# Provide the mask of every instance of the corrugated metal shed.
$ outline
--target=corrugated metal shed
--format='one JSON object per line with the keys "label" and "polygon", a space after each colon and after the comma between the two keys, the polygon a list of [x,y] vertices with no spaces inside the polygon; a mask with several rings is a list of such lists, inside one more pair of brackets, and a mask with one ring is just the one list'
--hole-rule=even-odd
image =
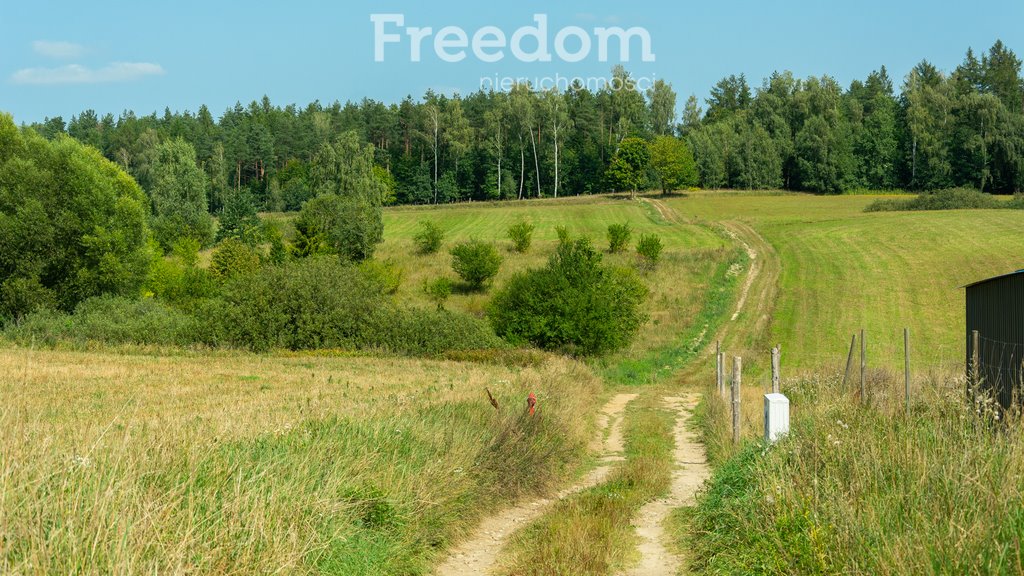
{"label": "corrugated metal shed", "polygon": [[966,312],[967,370],[970,375],[973,354],[972,333],[976,329],[979,333],[979,373],[983,387],[993,392],[1002,406],[1009,407],[1015,394],[1019,395],[1024,369],[1024,269],[966,285]]}

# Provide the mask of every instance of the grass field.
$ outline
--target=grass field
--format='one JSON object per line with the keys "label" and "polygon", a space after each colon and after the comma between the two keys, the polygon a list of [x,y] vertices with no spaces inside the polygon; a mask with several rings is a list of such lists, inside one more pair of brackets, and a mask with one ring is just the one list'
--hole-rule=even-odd
{"label": "grass field", "polygon": [[969,210],[937,212],[863,213],[863,208],[878,196],[739,195],[706,193],[667,201],[681,215],[708,220],[740,220],[748,222],[776,249],[782,266],[777,299],[770,325],[770,342],[782,344],[786,366],[811,369],[822,365],[834,366],[845,362],[851,334],[862,328],[866,330],[869,356],[874,365],[895,369],[902,366],[902,328],[911,328],[914,360],[922,367],[952,367],[961,365],[964,357],[963,324],[963,284],[1022,268],[1020,251],[1024,214],[1015,211]]}
{"label": "grass field", "polygon": [[[681,552],[690,555],[694,571],[720,574],[1017,574],[1024,565],[1020,536],[1024,487],[1018,469],[1022,427],[1019,419],[998,425],[964,400],[963,284],[1021,268],[1019,245],[1024,216],[1013,211],[973,210],[906,213],[863,213],[863,208],[875,199],[866,195],[833,197],[703,193],[667,202],[678,212],[692,218],[748,224],[774,251],[779,281],[768,321],[760,331],[757,318],[741,318],[736,330],[752,336],[736,340],[754,344],[729,351],[744,356],[743,426],[747,442],[737,451],[728,438],[728,406],[709,388],[702,411],[705,439],[719,469],[695,510],[680,510],[670,522]],[[761,433],[761,395],[767,386],[767,348],[778,341],[783,349],[783,390],[793,402],[792,435],[772,450],[753,440]],[[869,376],[867,401],[858,400],[853,386],[840,387],[849,336],[861,327],[867,330]],[[910,412],[903,410],[902,327],[911,328],[913,381]],[[710,366],[705,366],[700,378],[711,383]]]}
{"label": "grass field", "polygon": [[[0,349],[0,573],[264,573],[413,574],[426,572],[446,545],[490,507],[523,493],[549,490],[580,463],[601,385],[584,365],[553,357],[536,366],[516,367],[389,358],[333,358],[235,354],[153,355]],[[518,408],[529,390],[538,393],[541,417],[524,420]],[[500,415],[488,404],[483,388],[489,387],[503,407]]]}
{"label": "grass field", "polygon": [[[442,276],[455,279],[448,250],[454,243],[471,238],[496,242],[505,261],[492,285],[500,286],[512,275],[529,267],[541,267],[557,245],[556,227],[565,226],[574,237],[589,237],[598,249],[607,249],[606,233],[609,224],[627,223],[633,231],[630,247],[625,253],[605,255],[606,261],[619,266],[632,266],[638,261],[634,246],[641,234],[658,234],[665,246],[662,261],[657,270],[644,274],[651,293],[647,308],[651,322],[631,348],[612,360],[644,354],[647,350],[673,340],[699,310],[700,298],[716,265],[727,257],[728,241],[711,228],[688,222],[670,224],[662,219],[653,207],[616,196],[602,196],[549,201],[457,205],[440,209],[411,207],[389,209],[385,215],[385,240],[378,252],[378,257],[392,261],[403,270],[404,276],[398,295],[403,301],[431,305],[422,290],[423,282]],[[436,255],[416,255],[413,239],[421,221],[436,221],[446,232],[444,247]],[[506,233],[508,226],[523,220],[534,224],[533,244],[529,252],[521,254],[512,251]],[[489,293],[468,293],[456,290],[448,306],[479,314],[484,312]]]}
{"label": "grass field", "polygon": [[[640,505],[664,491],[668,426],[657,396],[709,384],[714,357],[699,353],[722,326],[730,351],[745,356],[744,429],[749,437],[759,433],[768,345],[782,343],[785,385],[807,386],[796,374],[833,373],[845,359],[850,333],[866,328],[870,366],[893,369],[902,365],[902,327],[912,328],[915,372],[922,401],[934,402],[963,357],[961,284],[1016,269],[1024,212],[864,213],[875,197],[701,192],[632,202],[618,196],[385,210],[385,240],[376,255],[403,270],[397,298],[422,306],[432,305],[421,287],[425,280],[453,275],[447,250],[455,242],[474,237],[497,243],[505,260],[496,287],[518,271],[543,264],[555,247],[557,225],[604,248],[608,224],[629,223],[635,241],[642,233],[657,233],[667,246],[659,268],[643,274],[652,294],[645,308],[651,319],[631,347],[602,360],[582,362],[540,354],[489,355],[490,363],[375,357],[135,350],[63,351],[0,347],[0,573],[143,572],[242,573],[278,570],[297,573],[422,574],[483,514],[524,494],[545,493],[587,464],[584,447],[601,397],[630,385],[642,395],[628,414],[627,460],[608,482],[559,505],[516,541],[505,562],[511,573],[570,573],[579,565],[558,550],[607,550],[585,569],[594,575],[624,566],[632,556],[628,521]],[[778,563],[779,569],[870,569],[920,553],[907,530],[898,547],[868,563],[812,563],[831,544],[857,549],[857,529],[899,532],[868,513],[811,543],[799,540],[809,564]],[[814,522],[795,525],[794,538],[806,538],[860,497],[881,515],[897,490],[921,490],[908,479],[870,485],[871,466],[855,468],[866,493],[831,486],[830,501],[802,503]],[[783,459],[723,474],[760,473],[806,481],[857,451],[851,444],[848,453],[832,447],[827,463],[812,451],[794,464]],[[916,426],[900,428],[886,411],[856,441],[881,450],[893,430],[926,440],[947,413],[925,404]],[[828,419],[850,421],[854,404],[837,394],[829,404],[809,392],[794,397],[816,404],[793,422],[798,426],[821,428]],[[702,408],[711,457],[728,467],[733,450],[721,424],[724,404],[713,400]],[[445,248],[435,255],[416,255],[412,238],[421,220],[435,221],[446,230]],[[521,219],[536,225],[533,246],[527,254],[512,253],[505,229]],[[914,446],[885,461],[924,474],[944,473]],[[730,557],[698,535],[700,547],[724,574],[752,568],[740,557]],[[983,550],[984,533],[1001,538],[980,516],[948,518],[974,522],[959,551]],[[490,293],[455,292],[447,307],[482,315]],[[972,453],[989,476],[1014,454],[987,444]],[[778,519],[751,514],[730,526],[741,531],[778,529]],[[518,408],[528,390],[541,397],[542,419],[523,419]],[[743,310],[729,321],[748,270],[759,270]],[[763,242],[756,266],[739,247],[747,230]],[[694,520],[683,513],[672,527],[682,543]],[[636,263],[633,249],[604,258],[619,267]],[[482,388],[492,390],[504,409],[496,415]],[[918,493],[936,518],[945,500],[930,500]],[[721,520],[712,508],[700,512],[707,527]],[[577,532],[564,528],[572,517],[588,529]],[[786,495],[798,503],[808,492],[796,488]],[[913,521],[933,534],[923,515]],[[752,497],[767,498],[766,483]],[[993,494],[976,490],[979,503]],[[952,556],[935,557],[953,567]]]}

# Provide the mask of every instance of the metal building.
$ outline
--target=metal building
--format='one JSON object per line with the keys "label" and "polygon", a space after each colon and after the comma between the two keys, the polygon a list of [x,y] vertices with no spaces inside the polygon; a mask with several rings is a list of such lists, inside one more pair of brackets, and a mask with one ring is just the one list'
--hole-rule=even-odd
{"label": "metal building", "polygon": [[[978,375],[983,389],[990,391],[1004,408],[1009,408],[1014,396],[1020,396],[1022,377],[1024,373],[1024,269],[973,283],[966,286],[967,375],[973,375],[973,358],[978,357]],[[978,331],[976,351],[975,349],[973,331]]]}

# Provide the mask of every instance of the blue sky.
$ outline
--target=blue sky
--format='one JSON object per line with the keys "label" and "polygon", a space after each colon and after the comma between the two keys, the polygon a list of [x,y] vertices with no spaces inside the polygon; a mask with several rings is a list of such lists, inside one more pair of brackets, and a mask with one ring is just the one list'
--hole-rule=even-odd
{"label": "blue sky", "polygon": [[[619,57],[613,41],[608,62],[598,61],[594,27],[640,27],[649,32],[654,62],[641,62],[639,39],[631,43],[631,60],[624,63],[634,76],[666,79],[680,95],[679,106],[691,92],[703,101],[712,85],[723,76],[744,72],[755,86],[774,70],[790,69],[799,77],[829,73],[844,85],[885,64],[898,84],[910,67],[925,57],[946,71],[957,66],[969,46],[979,53],[999,38],[1019,54],[1024,54],[1024,2],[1020,0],[983,0],[972,3],[864,0],[858,2],[737,0],[727,3],[617,1],[537,2],[422,2],[398,1],[304,2],[106,2],[31,2],[8,0],[0,12],[0,109],[13,114],[19,123],[60,115],[66,119],[86,108],[117,114],[126,108],[144,114],[165,109],[194,111],[205,102],[217,116],[237,101],[246,103],[267,94],[277,104],[359,100],[365,96],[393,103],[408,94],[419,96],[429,89],[467,93],[479,88],[482,77],[606,76]],[[548,16],[548,44],[565,27],[578,26],[590,36],[593,50],[583,61],[520,62],[506,48],[504,60],[494,63],[482,62],[467,48],[465,60],[457,63],[444,62],[435,54],[432,35],[424,41],[421,62],[410,62],[408,27],[461,27],[470,39],[481,26],[496,25],[509,39],[519,27],[534,25],[534,13]],[[385,45],[384,62],[374,60],[374,27],[370,14],[404,14],[405,28],[388,25],[387,32],[401,32],[402,42]],[[580,39],[567,40],[568,51],[580,48]],[[522,46],[529,52],[534,46],[529,39]]]}

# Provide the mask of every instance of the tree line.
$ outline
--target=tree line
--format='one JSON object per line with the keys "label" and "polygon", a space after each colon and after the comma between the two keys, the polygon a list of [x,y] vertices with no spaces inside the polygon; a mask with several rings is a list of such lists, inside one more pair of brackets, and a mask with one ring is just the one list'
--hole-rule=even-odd
{"label": "tree line", "polygon": [[[87,110],[65,122],[60,116],[31,126],[48,139],[64,132],[94,147],[135,177],[151,193],[158,147],[178,143],[160,153],[195,163],[196,190],[204,190],[206,211],[219,214],[240,194],[265,211],[297,210],[316,194],[318,174],[338,160],[324,150],[345,133],[372,150],[372,165],[385,203],[419,204],[477,200],[553,197],[621,190],[699,186],[707,188],[784,189],[834,194],[858,188],[929,190],[961,185],[1001,193],[1019,192],[1024,184],[1024,88],[1020,59],[999,40],[979,58],[969,49],[959,67],[947,74],[924,60],[907,73],[898,91],[884,66],[844,89],[832,76],[796,78],[789,72],[774,73],[753,89],[742,74],[721,79],[702,103],[690,95],[677,116],[677,95],[671,84],[659,80],[643,93],[623,67],[614,68],[608,89],[593,91],[577,84],[564,91],[541,91],[520,83],[507,92],[482,91],[451,97],[433,92],[391,104],[368,99],[357,102],[276,106],[268,98],[229,108],[217,120],[205,105],[198,110],[139,116],[127,110],[117,118]],[[623,170],[625,160],[650,158],[638,177]],[[676,166],[675,177],[664,181],[657,162]],[[636,140],[646,142],[650,151],[637,150]]]}

